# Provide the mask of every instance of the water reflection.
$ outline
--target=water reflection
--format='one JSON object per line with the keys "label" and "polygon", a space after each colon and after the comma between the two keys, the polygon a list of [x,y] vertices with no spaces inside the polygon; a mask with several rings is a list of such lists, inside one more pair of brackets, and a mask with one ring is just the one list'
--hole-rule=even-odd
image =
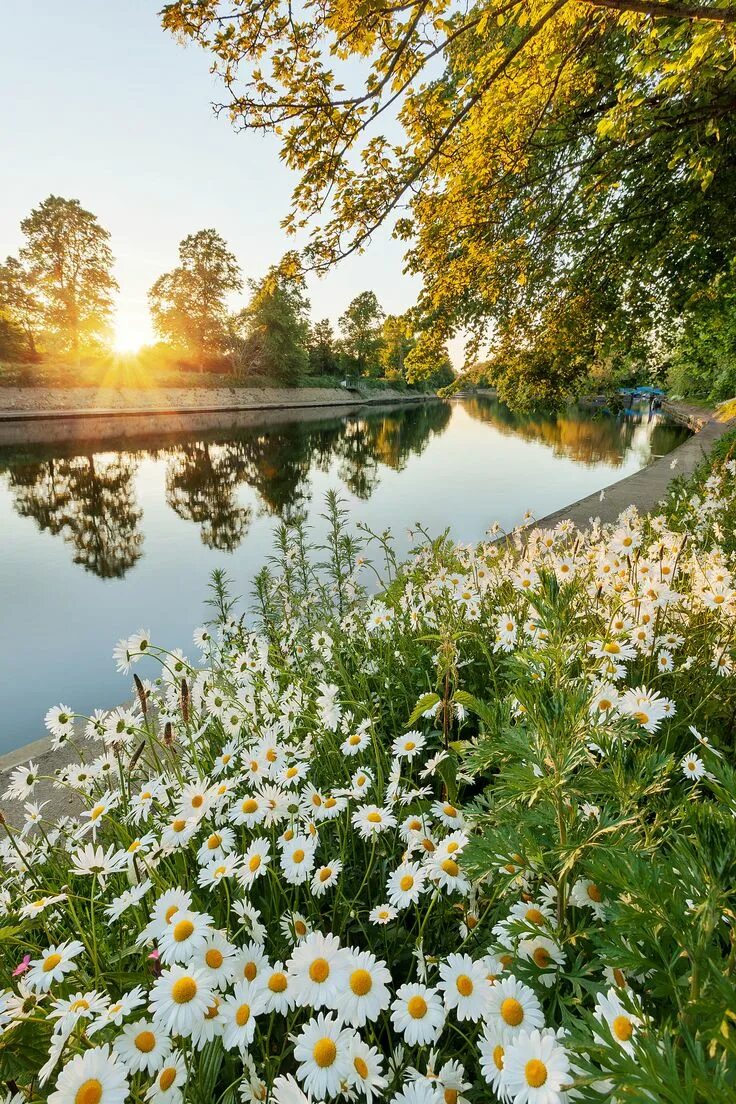
{"label": "water reflection", "polygon": [[142,556],[143,535],[138,528],[143,513],[137,504],[133,482],[137,467],[137,456],[125,453],[103,453],[62,458],[10,467],[7,471],[8,484],[13,494],[13,505],[19,516],[34,518],[39,529],[61,537],[74,548],[73,561],[101,578],[121,578]]}
{"label": "water reflection", "polygon": [[[197,526],[204,547],[231,553],[243,543],[257,516],[268,515],[288,519],[307,512],[315,473],[334,473],[348,493],[365,502],[375,493],[386,471],[401,472],[412,457],[420,455],[434,437],[445,434],[457,405],[438,403],[289,422],[268,427],[215,429],[191,434],[167,435],[165,444],[121,442],[118,447],[44,446],[25,448],[22,453],[0,449],[0,470],[11,493],[13,510],[22,517],[33,518],[40,530],[58,536],[73,548],[73,561],[102,579],[122,578],[143,556],[144,536],[136,480],[145,463],[152,460],[164,470],[165,504],[181,519]],[[617,468],[629,452],[639,452],[644,464],[650,455],[667,452],[687,435],[683,428],[660,422],[648,426],[639,419],[620,419],[573,408],[557,414],[517,414],[489,398],[474,398],[463,401],[464,414],[495,429],[500,434],[538,443],[560,456],[588,465],[604,463]],[[462,450],[470,432],[468,417],[455,426],[453,449]]]}
{"label": "water reflection", "polygon": [[483,398],[471,398],[464,401],[464,406],[469,415],[491,426],[503,435],[518,437],[548,445],[556,456],[563,456],[585,464],[605,462],[618,466],[627,450],[644,442],[651,456],[662,455],[672,450],[687,435],[682,426],[651,416],[647,406],[633,414],[614,415],[574,406],[550,413],[537,412],[526,414],[512,411],[497,401]]}
{"label": "water reflection", "polygon": [[[144,536],[140,529],[142,512],[136,501],[135,478],[144,458],[165,463],[165,501],[178,517],[199,525],[201,541],[207,548],[232,552],[245,540],[253,517],[253,507],[239,501],[239,489],[247,487],[256,492],[260,512],[291,520],[303,512],[310,498],[310,471],[326,471],[337,460],[339,478],[356,497],[367,500],[379,484],[381,464],[400,472],[411,455],[420,455],[433,435],[443,432],[451,416],[451,406],[440,402],[356,417],[336,417],[316,422],[291,422],[268,430],[229,430],[227,440],[217,429],[166,447],[131,448],[30,460],[33,448],[4,460],[0,449],[0,474],[5,474],[16,513],[35,520],[39,529],[59,536],[74,548],[73,561],[101,578],[123,577],[142,555]],[[36,451],[47,454],[50,448],[42,446]]]}

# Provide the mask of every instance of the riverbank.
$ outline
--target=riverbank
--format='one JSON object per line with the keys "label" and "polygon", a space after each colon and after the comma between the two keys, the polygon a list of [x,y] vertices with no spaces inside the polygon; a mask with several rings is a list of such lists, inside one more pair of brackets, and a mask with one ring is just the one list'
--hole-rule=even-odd
{"label": "riverbank", "polygon": [[434,394],[405,393],[394,389],[330,388],[305,388],[288,389],[266,388],[212,388],[92,389],[4,388],[0,393],[0,446],[8,446],[90,440],[97,442],[156,434],[246,426],[256,420],[260,423],[270,411],[276,420],[281,412],[288,411],[290,420],[324,409],[338,408],[342,414],[361,408],[440,401]]}
{"label": "riverbank", "polygon": [[67,416],[97,415],[115,413],[120,414],[182,412],[197,410],[235,410],[354,404],[361,403],[422,401],[436,396],[384,388],[337,387],[263,388],[208,387],[92,388],[4,387],[0,392],[0,417]]}

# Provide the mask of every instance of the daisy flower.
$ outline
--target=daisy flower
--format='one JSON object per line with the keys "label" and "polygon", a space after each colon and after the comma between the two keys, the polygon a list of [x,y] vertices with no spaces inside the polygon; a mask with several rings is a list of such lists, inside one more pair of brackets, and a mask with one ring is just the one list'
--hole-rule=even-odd
{"label": "daisy flower", "polygon": [[392,747],[392,755],[396,758],[405,759],[411,762],[424,748],[426,744],[426,738],[417,730],[412,730],[394,740]]}
{"label": "daisy flower", "polygon": [[384,962],[377,960],[373,954],[367,951],[346,951],[348,966],[347,982],[338,997],[336,1007],[338,1018],[356,1028],[362,1027],[366,1022],[375,1020],[389,1005],[391,997],[388,985],[391,981],[391,975]]}
{"label": "daisy flower", "polygon": [[352,814],[352,824],[363,839],[369,839],[396,826],[396,818],[389,810],[373,805],[363,805]]}
{"label": "daisy flower", "polygon": [[538,998],[530,987],[518,981],[512,974],[492,984],[486,1022],[493,1025],[497,1032],[502,1033],[509,1039],[514,1038],[523,1030],[529,1031],[544,1026],[544,1018]]}
{"label": "daisy flower", "polygon": [[234,975],[236,948],[218,931],[212,931],[208,936],[205,941],[193,954],[190,961],[194,968],[202,970],[208,977],[211,985],[218,989],[226,989]]}
{"label": "daisy flower", "polygon": [[691,781],[698,781],[705,775],[706,771],[703,761],[694,753],[685,756],[681,762],[681,769],[684,777]]}
{"label": "daisy flower", "polygon": [[213,1004],[214,993],[206,974],[202,971],[174,965],[154,981],[151,991],[149,1009],[159,1028],[172,1035],[190,1036]]}
{"label": "daisy flower", "polygon": [[338,997],[344,990],[347,983],[350,961],[348,952],[340,947],[340,940],[333,934],[324,935],[316,932],[309,935],[296,946],[287,964],[287,968],[297,1003],[302,1006],[317,1009],[324,1007],[335,1007]]}
{"label": "daisy flower", "polygon": [[312,878],[311,889],[314,896],[319,897],[323,896],[327,890],[335,886],[343,867],[341,860],[335,860],[326,865],[324,865],[316,869]]}
{"label": "daisy flower", "polygon": [[339,1022],[330,1014],[321,1013],[305,1024],[295,1041],[294,1057],[298,1064],[297,1076],[304,1085],[307,1092],[319,1100],[338,1095],[345,1080],[350,1079],[353,1068],[352,1055],[355,1038],[354,1032],[340,1026]]}
{"label": "daisy flower", "polygon": [[445,1014],[441,998],[438,992],[422,984],[404,984],[397,989],[396,997],[391,1006],[391,1020],[395,1029],[403,1035],[407,1044],[411,1046],[428,1044],[436,1042],[444,1026]]}
{"label": "daisy flower", "polygon": [[[616,1042],[631,1056],[634,1052],[633,1040],[642,1022],[640,1017],[630,1012],[623,1004],[618,993],[615,988],[610,988],[606,994],[599,994],[594,1011],[594,1016],[599,1022],[607,1024],[611,1034]],[[597,1036],[602,1041],[603,1037]]]}
{"label": "daisy flower", "polygon": [[267,956],[262,945],[253,941],[244,946],[236,955],[233,971],[234,978],[251,982],[258,978],[267,970],[269,965]]}
{"label": "daisy flower", "polygon": [[160,935],[158,941],[161,960],[166,964],[188,962],[193,954],[205,944],[211,934],[213,919],[210,915],[191,911],[177,911],[173,915],[166,927]]}
{"label": "daisy flower", "polygon": [[286,882],[292,885],[301,885],[309,879],[314,867],[314,855],[316,848],[316,840],[303,835],[297,835],[289,842],[283,845],[281,849],[280,864]]}
{"label": "daisy flower", "polygon": [[275,1012],[286,1015],[296,1005],[296,998],[288,974],[284,965],[281,961],[277,961],[270,967],[264,970],[262,976],[263,989],[265,1001],[265,1009],[268,1013]]}
{"label": "daisy flower", "polygon": [[410,862],[403,863],[390,874],[387,880],[387,892],[388,898],[392,905],[400,909],[417,903],[425,887],[426,872],[418,863]]}
{"label": "daisy flower", "polygon": [[240,868],[239,879],[244,888],[249,889],[256,879],[266,873],[270,860],[270,844],[266,838],[258,838],[253,840],[242,856]]}
{"label": "daisy flower", "polygon": [[352,1046],[351,1055],[352,1069],[349,1076],[351,1084],[364,1095],[368,1103],[371,1104],[374,1096],[380,1097],[387,1084],[387,1079],[383,1075],[382,1063],[383,1059],[378,1049],[370,1046],[356,1036]]}
{"label": "daisy flower", "polygon": [[73,940],[51,946],[41,954],[40,958],[31,960],[30,968],[25,977],[25,983],[29,989],[38,992],[47,992],[52,984],[60,982],[64,979],[65,975],[75,970],[76,966],[75,958],[84,950],[83,943]]}
{"label": "daisy flower", "polygon": [[508,1095],[505,1085],[505,1072],[504,1067],[507,1042],[505,1030],[495,1023],[487,1023],[478,1044],[481,1071],[484,1078],[501,1101],[508,1100]]}
{"label": "daisy flower", "polygon": [[396,918],[398,914],[396,908],[389,904],[383,904],[375,907],[369,913],[369,922],[375,925],[386,925]]}
{"label": "daisy flower", "polygon": [[237,1049],[245,1053],[253,1039],[257,1016],[266,1010],[266,1000],[261,984],[244,980],[236,984],[231,995],[224,999],[220,1007],[220,1014],[223,1020],[223,1044],[227,1050]]}
{"label": "daisy flower", "polygon": [[128,1096],[128,1082],[125,1068],[107,1044],[100,1047],[96,1047],[75,1055],[63,1068],[57,1080],[55,1091],[48,1096],[48,1104],[120,1104],[124,1104]]}
{"label": "daisy flower", "polygon": [[180,1104],[183,1100],[183,1091],[188,1078],[185,1060],[182,1054],[175,1052],[167,1060],[162,1069],[158,1072],[154,1081],[147,1091],[145,1099],[155,1104]]}
{"label": "daisy flower", "polygon": [[571,1083],[570,1064],[566,1051],[559,1043],[552,1032],[541,1033],[537,1029],[529,1033],[522,1031],[509,1044],[504,1056],[504,1078],[505,1086],[516,1104],[562,1104],[567,1099],[565,1088]]}
{"label": "daisy flower", "polygon": [[440,982],[438,986],[443,995],[445,1007],[448,1011],[455,1009],[458,1021],[468,1020],[477,1021],[483,1018],[490,1002],[491,989],[484,962],[475,962],[469,955],[451,954],[439,967]]}
{"label": "daisy flower", "polygon": [[141,1020],[125,1025],[113,1043],[113,1049],[129,1072],[134,1073],[144,1072],[152,1075],[163,1066],[171,1052],[171,1039],[156,1027],[153,1022],[148,1020]]}
{"label": "daisy flower", "polygon": [[589,879],[579,878],[574,884],[571,890],[569,900],[571,904],[582,908],[586,907],[592,910],[598,919],[605,919],[606,914],[601,891],[597,884]]}

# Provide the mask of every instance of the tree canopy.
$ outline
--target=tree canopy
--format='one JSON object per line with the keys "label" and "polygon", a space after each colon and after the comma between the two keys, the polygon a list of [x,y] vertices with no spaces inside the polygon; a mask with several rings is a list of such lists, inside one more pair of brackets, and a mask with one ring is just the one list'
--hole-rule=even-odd
{"label": "tree canopy", "polygon": [[116,282],[112,274],[113,258],[109,243],[110,235],[100,224],[96,216],[83,208],[78,200],[51,195],[32,211],[20,224],[25,241],[17,258],[9,257],[0,268],[0,308],[16,331],[22,334],[28,353],[35,354],[38,332],[43,330],[47,343],[77,355],[81,347],[94,347],[102,343],[109,333]]}
{"label": "tree canopy", "polygon": [[308,370],[309,360],[307,346],[309,330],[307,315],[309,304],[305,291],[304,278],[295,253],[288,253],[277,266],[272,266],[262,280],[249,282],[252,298],[239,319],[246,333],[244,357],[250,371],[255,371],[279,380],[288,385],[295,385]]}
{"label": "tree canopy", "polygon": [[215,229],[203,229],[184,238],[179,245],[179,266],[159,277],[149,291],[149,301],[154,328],[162,338],[200,358],[220,354],[226,346],[228,330],[228,295],[242,287],[240,266],[224,240]]}
{"label": "tree canopy", "polygon": [[308,262],[321,270],[363,247],[383,222],[407,243],[407,266],[424,280],[418,311],[421,332],[413,359],[415,375],[434,361],[427,353],[459,331],[468,334],[470,360],[491,345],[491,361],[507,394],[538,380],[567,387],[591,361],[614,363],[635,353],[644,332],[680,315],[699,289],[730,266],[736,225],[736,1],[727,0],[690,4],[653,0],[491,0],[470,5],[448,0],[403,0],[389,6],[370,0],[357,7],[330,0],[310,4],[300,20],[287,0],[176,0],[163,8],[164,27],[207,48],[227,89],[227,109],[235,125],[277,132],[286,164],[300,175],[286,224],[293,231],[309,228]]}

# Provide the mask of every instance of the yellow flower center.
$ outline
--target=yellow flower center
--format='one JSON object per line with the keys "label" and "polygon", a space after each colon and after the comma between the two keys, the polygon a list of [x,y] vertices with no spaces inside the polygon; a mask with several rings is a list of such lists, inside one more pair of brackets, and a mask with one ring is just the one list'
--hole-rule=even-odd
{"label": "yellow flower center", "polygon": [[56,968],[62,960],[61,955],[55,953],[50,955],[44,960],[43,967],[43,972],[50,972]]}
{"label": "yellow flower center", "polygon": [[415,995],[408,1000],[407,1005],[407,1010],[413,1019],[422,1019],[427,1013],[428,1007],[424,998],[420,995]]}
{"label": "yellow flower center", "polygon": [[368,1075],[368,1067],[365,1061],[361,1057],[357,1056],[354,1059],[354,1067],[359,1076],[363,1079],[366,1079]]}
{"label": "yellow flower center", "polygon": [[313,1049],[313,1056],[316,1063],[320,1068],[325,1068],[329,1067],[334,1063],[337,1053],[336,1046],[332,1039],[324,1037],[317,1041]]}
{"label": "yellow flower center", "polygon": [[250,961],[245,965],[243,973],[246,980],[253,981],[257,975],[257,967],[254,962]]}
{"label": "yellow flower center", "polygon": [[99,1104],[102,1098],[103,1090],[102,1083],[95,1078],[84,1081],[77,1091],[74,1098],[74,1104]]}
{"label": "yellow flower center", "polygon": [[309,975],[311,980],[320,984],[326,981],[330,973],[330,966],[326,959],[318,956],[311,964],[309,968]]}
{"label": "yellow flower center", "polygon": [[224,957],[220,950],[211,947],[205,954],[205,961],[208,967],[212,969],[218,969],[223,965]]}
{"label": "yellow flower center", "polygon": [[287,987],[287,976],[282,972],[278,971],[273,973],[269,979],[268,984],[269,990],[275,993],[281,993],[285,991]]}
{"label": "yellow flower center", "polygon": [[196,809],[200,808],[204,804],[204,799],[202,795],[198,794],[192,798],[191,803],[192,807]]}
{"label": "yellow flower center", "polygon": [[616,1017],[613,1021],[611,1025],[612,1032],[617,1039],[622,1042],[627,1042],[631,1037],[633,1033],[633,1025],[629,1017],[623,1014]]}
{"label": "yellow flower center", "polygon": [[548,950],[544,947],[539,947],[534,950],[532,956],[533,960],[540,969],[543,969],[550,965],[551,956]]}
{"label": "yellow flower center", "polygon": [[600,890],[596,884],[592,883],[587,887],[587,894],[590,899],[597,903],[601,903],[602,897]]}
{"label": "yellow flower center", "polygon": [[179,905],[172,905],[167,910],[165,914],[165,920],[168,925],[177,911],[179,911]]}
{"label": "yellow flower center", "polygon": [[444,813],[449,817],[457,817],[457,809],[450,804],[444,804],[443,809]]}
{"label": "yellow flower center", "polygon": [[155,1048],[156,1040],[154,1033],[149,1030],[144,1030],[135,1036],[134,1043],[137,1049],[143,1053],[149,1053]]}
{"label": "yellow flower center", "polygon": [[176,923],[173,930],[173,937],[176,942],[182,942],[187,940],[194,932],[194,924],[188,920],[183,920]]}
{"label": "yellow flower center", "polygon": [[547,1080],[547,1069],[544,1063],[538,1059],[532,1059],[526,1063],[525,1070],[525,1077],[528,1085],[534,1088],[538,1088],[544,1085]]}
{"label": "yellow flower center", "polygon": [[90,816],[90,820],[96,820],[103,814],[105,810],[105,806],[101,804],[97,804],[92,810]]}
{"label": "yellow flower center", "polygon": [[400,886],[401,890],[405,892],[411,889],[414,884],[414,877],[410,875],[406,875],[401,878],[400,882]]}
{"label": "yellow flower center", "polygon": [[459,872],[459,866],[453,859],[446,859],[441,863],[442,870],[451,877],[456,877]]}
{"label": "yellow flower center", "polygon": [[241,808],[243,812],[247,814],[255,812],[258,808],[258,803],[255,799],[251,798],[243,801]]}
{"label": "yellow flower center", "polygon": [[251,872],[257,871],[261,864],[261,859],[260,855],[256,854],[251,857],[248,864]]}
{"label": "yellow flower center", "polygon": [[457,1104],[458,1098],[458,1090],[451,1088],[445,1088],[443,1096],[444,1098],[445,1104]]}
{"label": "yellow flower center", "polygon": [[504,1046],[498,1045],[494,1048],[492,1056],[495,1066],[499,1071],[503,1070],[504,1050]]}
{"label": "yellow flower center", "polygon": [[186,821],[182,818],[178,818],[173,821],[172,826],[173,831],[180,833],[185,829],[186,825]]}
{"label": "yellow flower center", "polygon": [[513,1027],[519,1026],[524,1018],[524,1013],[523,1008],[519,1001],[514,998],[505,998],[500,1007],[501,1016],[505,1023]]}
{"label": "yellow flower center", "polygon": [[159,1074],[158,1083],[160,1089],[165,1092],[172,1086],[176,1078],[176,1067],[167,1067]]}
{"label": "yellow flower center", "polygon": [[301,849],[296,849],[293,853],[292,858],[293,862],[299,864],[304,861],[305,856],[305,852]]}
{"label": "yellow flower center", "polygon": [[299,919],[294,922],[294,931],[298,936],[303,937],[307,932],[307,927],[305,923]]}
{"label": "yellow flower center", "polygon": [[619,653],[621,649],[619,645],[615,642],[607,642],[604,646],[603,650],[609,654],[615,655]]}
{"label": "yellow flower center", "polygon": [[318,878],[321,883],[328,881],[332,874],[331,868],[327,867],[323,867],[319,872]]}
{"label": "yellow flower center", "polygon": [[531,923],[537,925],[542,925],[544,922],[544,915],[539,909],[531,908],[525,912],[525,919]]}
{"label": "yellow flower center", "polygon": [[413,741],[407,741],[404,746],[406,751],[411,751],[415,749],[416,745],[417,744]]}
{"label": "yellow flower center", "polygon": [[367,820],[371,823],[380,823],[382,819],[381,815],[378,811],[374,811],[367,814]]}
{"label": "yellow flower center", "polygon": [[70,1006],[70,1011],[81,1011],[88,1010],[90,1006],[88,1001],[82,998],[73,1002]]}
{"label": "yellow flower center", "polygon": [[235,1018],[236,1022],[239,1027],[243,1027],[248,1023],[251,1013],[249,1004],[243,1004],[236,1010]]}
{"label": "yellow flower center", "polygon": [[371,991],[373,983],[370,973],[366,969],[359,968],[351,973],[349,981],[350,987],[353,993],[359,996],[363,996]]}
{"label": "yellow flower center", "polygon": [[474,987],[471,978],[465,974],[460,974],[456,980],[456,986],[459,993],[464,997],[469,997],[473,993]]}
{"label": "yellow flower center", "polygon": [[191,1002],[197,994],[197,984],[194,979],[188,976],[185,976],[178,979],[174,984],[171,992],[173,1000],[178,1004],[185,1004]]}

